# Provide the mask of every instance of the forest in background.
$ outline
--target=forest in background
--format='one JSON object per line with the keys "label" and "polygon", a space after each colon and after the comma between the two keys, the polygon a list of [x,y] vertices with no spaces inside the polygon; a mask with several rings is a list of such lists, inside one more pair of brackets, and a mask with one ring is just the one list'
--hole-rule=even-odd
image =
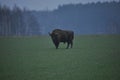
{"label": "forest in background", "polygon": [[6,6],[0,6],[0,36],[25,36],[23,35],[28,36],[35,35],[39,35],[41,34],[40,30],[41,32],[39,24],[37,20],[34,16],[34,15],[31,14],[29,10],[23,9],[23,10],[19,8],[19,7],[15,5],[13,8],[14,9],[11,9]]}
{"label": "forest in background", "polygon": [[94,3],[80,4],[82,3],[76,4],[72,4],[62,5],[58,6],[58,8],[52,11],[46,10],[48,11],[32,11],[24,9],[20,9],[19,7],[15,6],[11,9],[9,7],[5,6],[0,6],[0,36],[15,36],[40,35],[48,34],[48,32],[50,32],[54,29],[56,28],[72,30],[76,33],[74,34],[120,34],[120,2],[116,2],[112,1],[114,2],[105,2],[101,3],[101,2]]}

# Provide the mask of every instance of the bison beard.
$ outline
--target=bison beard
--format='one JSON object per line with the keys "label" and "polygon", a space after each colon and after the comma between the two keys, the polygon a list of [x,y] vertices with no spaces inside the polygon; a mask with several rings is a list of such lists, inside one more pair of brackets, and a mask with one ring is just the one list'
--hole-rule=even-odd
{"label": "bison beard", "polygon": [[59,46],[60,41],[61,42],[66,43],[67,41],[67,45],[66,49],[70,48],[69,47],[70,44],[72,49],[73,44],[74,34],[74,32],[72,31],[63,30],[59,29],[56,29],[52,31],[53,32],[48,34],[51,36],[51,37],[54,44],[57,50]]}

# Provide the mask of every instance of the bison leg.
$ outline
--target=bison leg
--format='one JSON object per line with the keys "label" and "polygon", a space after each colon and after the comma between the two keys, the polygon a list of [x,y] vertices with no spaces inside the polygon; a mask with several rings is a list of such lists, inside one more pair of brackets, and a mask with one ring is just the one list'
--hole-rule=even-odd
{"label": "bison leg", "polygon": [[66,49],[70,48],[69,47],[69,44],[71,43],[67,42],[67,46]]}
{"label": "bison leg", "polygon": [[59,43],[57,43],[55,44],[56,48],[57,49],[58,49]]}
{"label": "bison leg", "polygon": [[66,49],[70,48],[69,47],[70,44],[72,49],[73,45],[73,41],[69,41],[71,42],[67,42],[67,46]]}
{"label": "bison leg", "polygon": [[71,49],[73,46],[73,41],[71,41]]}

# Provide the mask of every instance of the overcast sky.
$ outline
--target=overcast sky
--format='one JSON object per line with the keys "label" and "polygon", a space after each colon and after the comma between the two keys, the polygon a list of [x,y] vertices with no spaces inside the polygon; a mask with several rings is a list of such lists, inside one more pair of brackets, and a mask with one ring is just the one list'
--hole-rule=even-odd
{"label": "overcast sky", "polygon": [[101,1],[99,2],[112,1],[120,1],[120,0],[0,0],[0,4],[3,5],[5,4],[6,5],[10,7],[14,6],[15,4],[21,8],[26,7],[27,9],[34,10],[48,10],[46,9],[51,10],[56,9],[58,5],[59,6],[60,5],[74,3],[72,4],[83,3],[84,4],[90,2],[96,2]]}

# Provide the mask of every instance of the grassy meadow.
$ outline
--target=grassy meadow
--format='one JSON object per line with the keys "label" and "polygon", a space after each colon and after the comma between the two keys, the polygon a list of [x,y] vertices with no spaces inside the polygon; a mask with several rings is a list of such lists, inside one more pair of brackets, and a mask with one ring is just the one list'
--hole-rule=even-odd
{"label": "grassy meadow", "polygon": [[51,38],[49,36],[25,37],[0,37],[0,80],[119,80],[120,78],[120,35],[82,35],[78,36],[75,36],[73,48],[67,49],[65,49],[66,45],[62,43],[60,44],[59,49],[55,49],[55,47],[52,42]]}

